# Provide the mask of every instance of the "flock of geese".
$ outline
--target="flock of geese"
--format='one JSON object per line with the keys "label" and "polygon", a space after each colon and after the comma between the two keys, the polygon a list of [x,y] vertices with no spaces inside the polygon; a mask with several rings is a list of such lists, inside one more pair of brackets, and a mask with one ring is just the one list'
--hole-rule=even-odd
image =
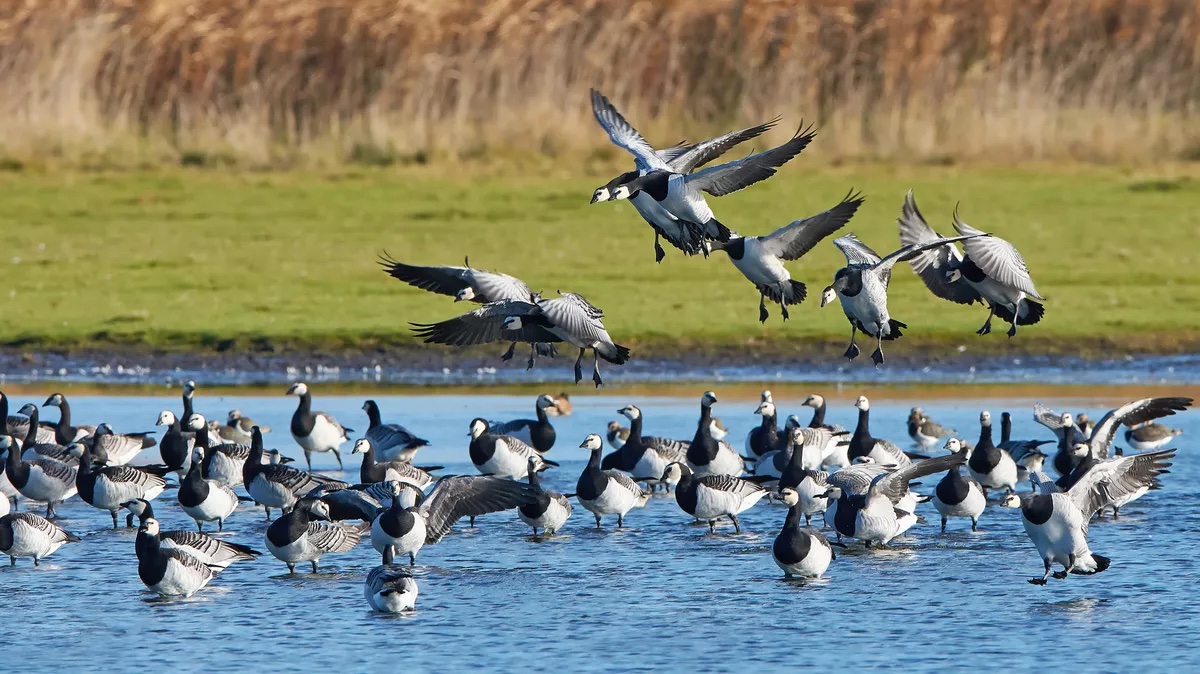
{"label": "flock of geese", "polygon": [[[770,551],[786,578],[820,578],[850,538],[869,548],[884,547],[919,523],[918,506],[929,501],[940,517],[943,533],[952,519],[969,520],[973,531],[990,504],[1018,510],[1045,569],[1032,583],[1105,571],[1111,560],[1089,550],[1088,522],[1107,511],[1116,519],[1122,507],[1160,485],[1176,450],[1166,448],[1180,433],[1153,421],[1189,409],[1191,398],[1165,397],[1136,400],[1110,411],[1097,422],[1035,406],[1033,418],[1053,432],[1053,439],[1013,440],[1010,413],[1002,413],[999,441],[994,438],[992,415],[983,410],[975,443],[913,408],[908,421],[911,451],[872,433],[868,398],[856,399],[857,423],[852,431],[826,421],[826,399],[812,394],[802,404],[813,409],[808,423],[791,414],[781,427],[772,392],[764,391],[755,413],[761,418],[738,451],[713,413],[718,398],[711,390],[702,395],[695,433],[689,441],[646,434],[643,411],[632,403],[617,410],[629,423],[610,422],[605,434],[588,434],[579,446],[590,456],[571,493],[557,493],[542,486],[539,475],[560,465],[547,456],[558,440],[551,417],[571,413],[570,399],[538,396],[533,418],[500,423],[476,417],[467,424],[470,440],[466,452],[479,475],[436,475],[442,466],[416,466],[416,454],[427,442],[397,423],[383,423],[377,403],[365,401],[368,429],[358,434],[327,413],[313,410],[309,386],[297,382],[286,391],[299,399],[288,430],[308,460],[308,471],[294,466],[276,450],[265,451],[263,434],[270,431],[234,409],[224,424],[208,421],[193,409],[194,383],[184,385],[182,414],[163,409],[157,422],[166,429],[157,443],[146,433],[117,434],[108,425],[73,426],[68,399],[56,393],[43,404],[60,409],[57,422],[41,421],[37,404],[27,403],[10,417],[8,398],[0,392],[0,493],[0,551],[12,561],[29,556],[35,565],[78,537],[57,525],[55,507],[73,497],[110,514],[114,530],[124,509],[126,527],[139,520],[135,546],[139,579],[152,591],[166,597],[194,595],[230,564],[259,558],[259,550],[204,533],[223,530],[242,504],[261,506],[269,523],[261,545],[293,573],[303,564],[316,573],[323,557],[348,552],[366,537],[383,560],[365,579],[365,598],[374,611],[397,612],[413,609],[419,591],[410,571],[422,549],[445,538],[460,519],[511,510],[539,537],[555,535],[571,520],[574,501],[593,515],[597,529],[611,516],[620,528],[634,510],[646,506],[656,491],[671,492],[681,512],[714,530],[725,519],[740,533],[740,515],[765,499],[783,503],[788,511]],[[353,434],[352,453],[363,455],[355,484],[311,471],[313,453],[332,453],[336,459]],[[169,489],[197,531],[163,531],[153,509]],[[160,464],[132,465],[133,458],[156,445]],[[915,491],[919,477],[941,475],[928,496]],[[44,504],[46,517],[16,507],[19,499]],[[1125,454],[1113,445],[1122,426],[1126,443],[1139,453]],[[1017,493],[1023,480],[1031,490]]]}
{"label": "flock of geese", "polygon": [[[718,197],[736,192],[775,175],[779,168],[802,152],[816,136],[814,130],[803,126],[784,144],[723,164],[704,166],[739,144],[755,138],[777,125],[779,118],[697,143],[654,149],[601,92],[591,91],[591,103],[596,120],[614,144],[634,156],[634,169],[618,176],[594,191],[591,202],[628,201],[654,231],[656,260],[661,262],[665,254],[660,242],[664,240],[688,256],[722,251],[759,293],[759,321],[768,320],[767,300],[778,305],[784,321],[789,317],[789,307],[807,299],[807,285],[793,278],[784,263],[797,260],[848,224],[864,200],[853,190],[829,210],[793,222],[762,236],[743,236],[716,218],[704,195]],[[1014,337],[1019,326],[1037,324],[1044,315],[1043,297],[1036,288],[1024,259],[1011,243],[969,225],[954,212],[952,224],[957,236],[945,237],[935,231],[921,214],[911,190],[905,196],[898,221],[900,248],[882,256],[853,234],[847,233],[833,240],[847,260],[821,295],[821,306],[839,301],[852,331],[845,356],[852,360],[860,354],[855,338],[860,331],[877,343],[871,359],[878,366],[884,362],[882,342],[898,339],[909,326],[889,313],[887,293],[893,266],[907,261],[935,296],[961,305],[984,304],[990,312],[978,334],[989,334],[994,315],[1011,324],[1007,334]],[[593,353],[593,383],[601,386],[600,359],[619,366],[630,358],[629,349],[615,342],[603,324],[604,313],[579,294],[567,292],[549,300],[512,275],[464,266],[416,266],[383,255],[380,262],[392,277],[418,288],[482,305],[479,309],[436,323],[414,323],[415,335],[428,343],[462,347],[500,342],[511,344],[501,359],[510,361],[518,344],[529,345],[528,367],[532,369],[538,357],[554,357],[558,342],[579,349],[575,365],[575,383],[582,381],[582,362],[589,348]]]}

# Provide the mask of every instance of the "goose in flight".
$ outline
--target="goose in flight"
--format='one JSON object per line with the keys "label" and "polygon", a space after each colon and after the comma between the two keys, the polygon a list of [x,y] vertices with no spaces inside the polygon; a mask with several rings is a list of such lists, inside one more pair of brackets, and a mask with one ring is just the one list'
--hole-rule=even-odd
{"label": "goose in flight", "polygon": [[918,209],[911,189],[907,194],[898,224],[901,244],[919,246],[922,252],[908,260],[927,287],[934,295],[952,302],[968,305],[978,302],[989,305],[989,316],[977,334],[984,335],[990,333],[992,316],[998,316],[1011,324],[1008,336],[1015,336],[1018,325],[1030,325],[1038,323],[1044,315],[1044,299],[1035,288],[1027,264],[1014,246],[1006,240],[985,233],[963,222],[955,210],[953,226],[960,235],[973,237],[963,243],[965,255],[959,253],[952,240],[944,239],[931,228]]}
{"label": "goose in flight", "polygon": [[[605,185],[596,189],[591,200],[593,204],[612,200],[615,188],[655,170],[664,170],[686,175],[692,173],[696,168],[721,155],[736,145],[754,138],[771,128],[778,122],[778,117],[764,124],[728,133],[694,145],[678,145],[662,150],[654,150],[644,138],[621,114],[604,95],[593,89],[591,93],[592,110],[596,119],[615,145],[631,153],[635,161],[635,170],[619,175]],[[655,249],[657,263],[666,255],[660,243],[660,236],[689,256],[706,251],[703,244],[709,233],[697,223],[682,220],[645,193],[638,193],[628,200],[655,232]],[[720,235],[715,227],[712,235]]]}
{"label": "goose in flight", "polygon": [[724,250],[733,264],[760,292],[760,322],[765,322],[769,316],[764,302],[769,298],[774,303],[779,303],[784,321],[790,317],[786,306],[801,303],[807,296],[805,284],[791,279],[791,275],[782,262],[797,260],[812,249],[821,241],[845,225],[853,216],[865,199],[852,191],[838,204],[824,212],[793,222],[768,235],[747,237],[733,236],[727,241],[714,241],[708,245],[714,250]]}
{"label": "goose in flight", "polygon": [[887,292],[893,267],[898,262],[911,259],[927,248],[940,246],[949,241],[957,241],[987,234],[979,233],[968,236],[940,239],[917,246],[907,245],[881,258],[877,253],[851,233],[835,239],[834,243],[846,257],[847,265],[836,272],[833,283],[823,291],[821,304],[822,308],[838,299],[851,326],[850,344],[844,355],[851,361],[860,354],[854,337],[859,330],[877,339],[877,347],[871,358],[877,366],[883,364],[882,341],[896,339],[902,336],[901,330],[908,327],[905,323],[891,318],[887,306]]}

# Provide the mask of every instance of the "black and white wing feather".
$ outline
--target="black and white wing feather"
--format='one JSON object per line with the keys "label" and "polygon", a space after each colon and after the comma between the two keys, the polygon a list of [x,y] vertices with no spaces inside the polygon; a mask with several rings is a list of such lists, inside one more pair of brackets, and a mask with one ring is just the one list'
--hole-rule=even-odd
{"label": "black and white wing feather", "polygon": [[537,498],[537,489],[529,484],[488,476],[449,476],[441,479],[419,509],[426,519],[426,544],[435,543],[443,538],[457,521],[464,516],[476,516],[506,510],[535,502]]}
{"label": "black and white wing feather", "polygon": [[[929,290],[936,296],[956,303],[969,305],[982,299],[978,292],[961,276],[953,282],[949,280],[949,273],[960,266],[963,258],[957,247],[952,242],[920,251],[908,260]],[[921,246],[943,238],[929,225],[917,207],[911,188],[906,195],[901,216],[898,220],[900,243],[905,246]]]}
{"label": "black and white wing feather", "polygon": [[975,235],[980,236],[963,243],[966,254],[987,276],[1037,299],[1044,299],[1035,288],[1026,263],[1015,247],[1003,239],[993,236],[982,236],[984,232],[968,225],[960,219],[956,211],[954,215],[954,227],[961,235]]}
{"label": "black and white wing feather", "polygon": [[613,143],[631,153],[639,170],[671,170],[666,161],[624,117],[604,95],[593,89],[591,93],[592,110],[597,121],[609,136]]}
{"label": "black and white wing feather", "polygon": [[[536,305],[530,302],[510,300],[487,304],[474,311],[438,323],[426,324],[412,323],[414,334],[425,342],[455,346],[465,346],[485,344],[496,342],[558,342],[562,340],[548,330],[538,315],[540,311]],[[504,325],[506,320],[514,317],[522,319],[518,329],[510,329]]]}
{"label": "black and white wing feather", "polygon": [[864,200],[861,194],[851,191],[839,204],[824,212],[794,222],[760,239],[767,251],[784,260],[795,260],[811,250],[821,241],[845,225],[853,216]]}
{"label": "black and white wing feather", "polygon": [[313,546],[327,553],[338,553],[347,552],[358,544],[364,531],[369,531],[369,524],[365,529],[361,526],[349,526],[337,523],[316,521],[309,523],[306,534],[309,541]]}
{"label": "black and white wing feather", "polygon": [[781,118],[777,117],[768,122],[729,133],[692,145],[681,147],[678,152],[662,151],[658,153],[666,159],[670,169],[676,173],[687,174],[720,156],[738,144],[752,139],[773,128]]}
{"label": "black and white wing feather", "polygon": [[686,176],[684,181],[692,188],[706,192],[714,196],[723,196],[745,188],[774,175],[781,166],[803,151],[816,135],[811,126],[800,128],[790,140],[780,146],[734,161],[701,170]]}
{"label": "black and white wing feather", "polygon": [[1121,425],[1131,426],[1152,420],[1172,415],[1186,410],[1194,403],[1193,399],[1184,397],[1162,397],[1143,399],[1131,402],[1109,412],[1096,424],[1088,441],[1092,454],[1097,458],[1106,459],[1116,434]]}
{"label": "black and white wing feather", "polygon": [[965,463],[967,459],[967,451],[961,451],[957,453],[924,460],[904,466],[890,473],[878,476],[873,480],[870,489],[871,495],[881,495],[886,497],[894,504],[898,503],[909,491],[911,480],[937,473],[943,473]]}
{"label": "black and white wing feather", "polygon": [[1073,485],[1066,492],[1084,515],[1085,519],[1090,519],[1096,512],[1154,484],[1158,475],[1169,472],[1170,461],[1175,455],[1174,449],[1125,456],[1098,464],[1086,473]]}

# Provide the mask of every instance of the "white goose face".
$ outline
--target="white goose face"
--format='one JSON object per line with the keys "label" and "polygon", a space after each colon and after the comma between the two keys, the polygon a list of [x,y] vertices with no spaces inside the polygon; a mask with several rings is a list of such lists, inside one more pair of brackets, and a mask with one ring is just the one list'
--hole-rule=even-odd
{"label": "white goose face", "polygon": [[394,481],[389,481],[390,492],[394,497],[398,497],[403,493],[404,489],[404,483],[398,480]]}
{"label": "white goose face", "polygon": [[206,427],[206,420],[201,414],[193,413],[187,420],[187,428],[195,431],[203,429]]}
{"label": "white goose face", "polygon": [[952,453],[956,453],[961,450],[962,446],[960,440],[952,437],[948,440],[944,446],[944,450],[945,449]]}
{"label": "white goose face", "polygon": [[360,438],[355,443],[352,450],[352,454],[365,454],[371,450],[371,443],[369,439],[365,438]]}
{"label": "white goose face", "polygon": [[990,412],[985,410],[981,412],[980,417],[980,421],[982,425],[989,426],[991,425],[991,419]]}
{"label": "white goose face", "polygon": [[610,190],[607,187],[603,186],[594,191],[591,201],[592,204],[603,202],[610,200],[611,196]]}
{"label": "white goose face", "polygon": [[60,393],[55,393],[47,400],[44,406],[48,407],[52,406],[57,407],[61,406],[65,400],[64,396]]}
{"label": "white goose face", "polygon": [[799,503],[799,494],[794,489],[785,487],[779,491],[779,497],[783,503],[789,506],[793,506]]}
{"label": "white goose face", "polygon": [[455,302],[475,300],[476,294],[473,288],[469,286],[464,288],[457,293],[455,297]]}
{"label": "white goose face", "polygon": [[160,414],[156,423],[157,426],[169,426],[175,423],[176,419],[175,415],[169,410],[163,410]]}
{"label": "white goose face", "polygon": [[1090,446],[1086,443],[1079,442],[1074,444],[1072,448],[1072,454],[1076,457],[1086,457],[1090,452]]}
{"label": "white goose face", "polygon": [[190,398],[194,393],[196,389],[196,385],[194,381],[188,380],[183,387],[183,391],[185,396]]}
{"label": "white goose face", "polygon": [[820,307],[823,307],[836,301],[837,297],[836,293],[833,287],[829,286],[822,291]]}
{"label": "white goose face", "polygon": [[641,414],[640,409],[633,405],[629,405],[617,411],[630,420],[634,420],[640,418]]}
{"label": "white goose face", "polygon": [[1074,421],[1073,416],[1069,413],[1063,413],[1060,418],[1061,423],[1068,426],[1074,425]]}
{"label": "white goose face", "polygon": [[1000,505],[1007,508],[1020,508],[1021,504],[1020,497],[1015,494],[1010,494],[1003,499]]}
{"label": "white goose face", "polygon": [[160,531],[160,523],[154,518],[147,518],[140,528],[140,530],[150,535],[158,535]]}
{"label": "white goose face", "polygon": [[615,188],[611,193],[611,200],[628,200],[632,195],[629,187],[625,185],[622,185]]}
{"label": "white goose face", "polygon": [[785,428],[790,429],[794,429],[803,426],[798,416],[793,414],[794,415],[789,415],[785,423]]}
{"label": "white goose face", "polygon": [[702,396],[701,400],[701,404],[706,407],[710,406],[718,402],[718,401],[715,395],[712,391],[706,391]]}
{"label": "white goose face", "polygon": [[590,451],[598,449],[602,447],[602,441],[599,435],[595,434],[589,434],[581,444],[580,447],[587,449]]}
{"label": "white goose face", "polygon": [[677,462],[673,462],[666,467],[660,480],[664,482],[674,483],[678,483],[683,474],[683,465]]}
{"label": "white goose face", "polygon": [[543,409],[553,407],[556,403],[555,399],[551,396],[547,394],[543,394],[536,400],[536,408]]}
{"label": "white goose face", "polygon": [[193,447],[192,458],[193,463],[202,463],[205,457],[203,448],[199,447]]}
{"label": "white goose face", "polygon": [[859,464],[875,464],[876,462],[874,458],[870,456],[859,456],[854,459],[852,463]]}
{"label": "white goose face", "polygon": [[760,404],[754,412],[755,415],[774,416],[776,412],[775,407],[771,401],[765,401]]}
{"label": "white goose face", "polygon": [[797,445],[802,445],[804,440],[804,433],[801,428],[797,427],[792,429],[790,437],[793,444]]}
{"label": "white goose face", "polygon": [[228,420],[231,424],[243,418],[243,414],[237,409],[233,409],[228,414]]}
{"label": "white goose face", "polygon": [[870,408],[870,404],[868,398],[865,396],[860,395],[857,399],[854,406],[861,411],[868,411]]}
{"label": "white goose face", "polygon": [[488,425],[485,420],[477,418],[470,423],[469,430],[469,434],[472,439],[477,439],[488,430]]}
{"label": "white goose face", "polygon": [[320,500],[316,500],[309,508],[311,513],[329,521],[330,517],[329,507],[328,504]]}
{"label": "white goose face", "polygon": [[305,396],[308,392],[308,386],[303,382],[296,382],[288,389],[286,395]]}
{"label": "white goose face", "polygon": [[502,323],[506,330],[514,331],[518,331],[522,329],[523,325],[522,319],[518,316],[509,316],[504,319]]}

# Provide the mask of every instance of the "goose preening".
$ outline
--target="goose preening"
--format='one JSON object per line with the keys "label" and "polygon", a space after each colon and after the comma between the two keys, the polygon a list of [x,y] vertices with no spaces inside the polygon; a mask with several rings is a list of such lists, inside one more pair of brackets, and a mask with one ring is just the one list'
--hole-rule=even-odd
{"label": "goose preening", "polygon": [[166,489],[166,481],[163,476],[167,471],[164,466],[156,469],[123,465],[107,465],[81,443],[73,443],[82,450],[80,461],[76,473],[75,485],[78,494],[84,502],[96,508],[110,513],[114,530],[118,528],[118,513],[123,503],[133,499],[153,500]]}
{"label": "goose preening", "polygon": [[572,512],[572,506],[567,496],[557,492],[545,489],[541,486],[539,476],[533,465],[533,459],[531,459],[527,483],[534,489],[534,502],[518,506],[518,515],[522,522],[533,528],[535,538],[539,537],[539,528],[544,535],[552,536],[565,524]]}
{"label": "goose preening", "polygon": [[375,612],[396,614],[415,609],[415,604],[419,593],[417,583],[408,569],[401,565],[393,563],[393,552],[390,546],[383,551],[381,565],[373,568],[368,574],[364,584],[364,595],[369,605]]}
{"label": "goose preening", "polygon": [[826,238],[848,223],[864,200],[861,195],[851,192],[838,204],[826,211],[791,223],[768,235],[747,237],[733,236],[726,241],[716,241],[706,244],[713,250],[723,250],[737,269],[754,285],[760,294],[759,321],[765,323],[769,316],[765,303],[767,299],[779,304],[783,320],[789,319],[788,305],[800,304],[807,296],[806,285],[793,279],[783,262],[798,260]]}
{"label": "goose preening", "polygon": [[735,532],[740,533],[740,523],[738,515],[751,507],[768,494],[768,490],[750,480],[723,474],[694,475],[686,463],[675,462],[668,465],[661,481],[676,481],[675,497],[680,509],[697,520],[708,524],[710,533],[715,532],[717,520],[722,517],[728,517],[735,527]]}
{"label": "goose preening", "polygon": [[[1018,481],[1018,467],[1013,458],[1003,449],[996,446],[992,439],[991,417],[987,410],[980,413],[981,434],[978,442],[969,452],[970,456],[967,466],[971,476],[981,484],[986,494],[987,490],[1004,488],[1008,494],[1014,492]],[[957,453],[964,445],[956,438],[951,438],[944,447],[952,453]]]}
{"label": "goose preening", "polygon": [[772,547],[772,557],[787,579],[796,576],[803,578],[819,578],[824,574],[832,560],[836,559],[830,543],[823,534],[809,526],[801,526],[800,517],[803,511],[799,494],[793,489],[785,488],[780,490],[780,499],[789,509],[782,528],[775,538]]}
{"label": "goose preening", "polygon": [[71,410],[69,402],[62,393],[54,393],[43,403],[42,407],[57,407],[60,412],[59,420],[53,426],[55,433],[55,442],[64,446],[82,439],[95,432],[96,427],[88,425],[72,425]]}
{"label": "goose preening", "polygon": [[[46,504],[46,517],[52,520],[55,516],[55,506],[76,494],[77,489],[75,483],[77,468],[48,458],[24,459],[21,452],[10,448],[8,452],[5,467],[6,476],[12,485],[21,495],[30,500]],[[25,404],[19,412],[30,417],[30,424],[25,443],[26,447],[36,445],[37,408],[32,404]]]}
{"label": "goose preening", "polygon": [[[821,304],[822,308],[838,299],[852,329],[850,343],[844,355],[851,361],[860,354],[855,338],[858,331],[877,339],[877,348],[872,354],[872,360],[877,366],[883,364],[882,341],[892,341],[902,336],[901,329],[907,329],[907,324],[890,317],[887,304],[887,293],[893,268],[896,263],[914,258],[924,250],[950,242],[964,240],[971,237],[957,237],[949,239],[939,239],[916,246],[908,245],[881,257],[853,234],[847,234],[833,241],[845,256],[847,264],[835,273],[833,283],[824,289]],[[981,233],[972,236],[988,236]]]}
{"label": "goose preening", "polygon": [[241,481],[247,492],[256,502],[264,507],[268,521],[271,508],[277,508],[286,512],[291,510],[300,498],[322,485],[335,485],[348,486],[330,478],[308,472],[284,464],[263,464],[263,439],[260,431],[252,429],[250,455],[243,465]]}
{"label": "goose preening", "polygon": [[597,529],[601,529],[602,515],[616,514],[618,528],[623,527],[624,516],[635,507],[643,507],[649,499],[649,492],[645,492],[634,480],[624,473],[613,470],[602,470],[601,465],[602,441],[599,435],[589,434],[580,446],[590,451],[590,458],[576,484],[576,497],[583,507],[594,514]]}
{"label": "goose preening", "polygon": [[659,485],[670,485],[661,481],[667,466],[673,462],[685,462],[688,443],[664,438],[643,435],[644,418],[640,408],[634,405],[627,405],[617,411],[631,421],[627,436],[617,451],[605,457],[601,463],[601,470],[616,469],[630,474],[635,480],[643,481],[653,489]]}
{"label": "goose preening", "polygon": [[209,583],[215,575],[217,570],[178,548],[163,547],[159,538],[160,525],[157,519],[147,517],[139,528],[135,545],[139,578],[150,590],[162,596],[177,596],[190,597]]}
{"label": "goose preening", "polygon": [[[217,522],[218,531],[223,531],[224,521],[237,509],[239,498],[227,483],[216,479],[207,479],[203,476],[206,451],[213,451],[199,445],[194,448],[194,458],[188,471],[180,482],[177,492],[177,499],[183,512],[194,520],[198,532],[203,532],[203,522]],[[116,517],[114,512],[114,527]]]}
{"label": "goose preening", "polygon": [[307,385],[303,382],[296,382],[288,390],[286,395],[296,395],[299,399],[298,406],[292,417],[290,428],[293,438],[303,450],[306,460],[308,469],[312,470],[311,457],[313,453],[333,452],[340,470],[344,470],[340,454],[340,446],[349,440],[348,433],[354,433],[353,429],[343,427],[335,418],[324,412],[313,412],[311,396]]}
{"label": "goose preening", "polygon": [[411,433],[403,425],[391,423],[387,424],[382,423],[379,407],[374,400],[366,400],[362,409],[368,414],[369,424],[364,437],[369,440],[376,453],[376,459],[387,462],[397,461],[412,462],[419,448],[430,445],[428,441]]}
{"label": "goose preening", "polygon": [[971,521],[971,530],[976,532],[979,518],[986,508],[987,502],[984,489],[974,477],[961,475],[961,466],[956,466],[948,471],[946,475],[937,483],[931,501],[941,517],[941,530],[944,534],[950,517],[969,518]]}
{"label": "goose preening", "polygon": [[[1164,425],[1152,422],[1144,422],[1128,429],[1124,435],[1126,442],[1137,451],[1151,451],[1165,446],[1182,434],[1181,430],[1170,428]],[[1082,414],[1079,419],[1082,421]]]}
{"label": "goose preening", "polygon": [[[1087,472],[1064,492],[1055,491],[1053,483],[1041,481],[1041,474],[1035,474],[1033,479],[1039,481],[1039,494],[1008,495],[1002,505],[1021,510],[1024,528],[1043,560],[1045,572],[1042,577],[1030,579],[1031,584],[1044,585],[1052,574],[1057,579],[1065,579],[1069,574],[1090,575],[1108,570],[1111,559],[1091,552],[1087,540],[1088,524],[1093,515],[1139,491],[1149,489],[1159,475],[1167,472],[1176,450],[1162,450],[1148,453],[1126,456],[1102,463]],[[1053,564],[1061,564],[1063,571],[1052,572]],[[1106,424],[1102,419],[1097,428]]]}
{"label": "goose preening", "polygon": [[78,537],[69,533],[41,516],[27,512],[13,512],[0,517],[0,554],[10,556],[10,566],[15,566],[18,557],[32,557],[35,566],[39,566],[41,560],[53,553],[65,543],[81,541]]}
{"label": "goose preening", "polygon": [[535,400],[535,419],[519,419],[501,423],[488,422],[493,433],[514,437],[531,446],[540,453],[545,453],[553,447],[557,434],[548,419],[547,410],[554,408],[556,401],[552,396],[543,393]]}
{"label": "goose preening", "polygon": [[162,410],[155,425],[166,426],[167,430],[159,442],[160,459],[171,470],[182,476],[189,470],[191,464],[195,439],[192,433],[184,433],[180,420],[169,410]]}
{"label": "goose preening", "polygon": [[827,480],[832,487],[830,497],[837,497],[836,508],[832,518],[838,537],[847,536],[861,540],[866,547],[884,546],[916,523],[916,515],[896,507],[909,493],[910,481],[920,477],[954,469],[967,461],[966,451],[934,458],[913,463],[869,477],[869,473],[845,469],[831,474]]}
{"label": "goose preening", "polygon": [[908,433],[913,442],[924,451],[932,449],[937,442],[943,438],[953,435],[956,431],[943,426],[924,414],[923,410],[919,407],[912,407],[907,422]]}
{"label": "goose preening", "polygon": [[714,437],[713,430],[714,421],[711,414],[711,407],[718,401],[713,391],[706,391],[701,397],[701,413],[694,436],[686,451],[687,464],[696,475],[721,474],[739,476],[745,472],[744,458],[726,443]]}
{"label": "goose preening", "polygon": [[[215,538],[202,533],[182,530],[158,531],[159,544],[164,548],[172,548],[177,549],[195,558],[207,566],[219,570],[223,570],[236,561],[252,561],[263,553],[250,547]],[[140,524],[145,524],[147,520],[155,517],[151,504],[143,499],[134,499],[120,505],[128,511],[127,526],[131,526],[133,517],[139,518]]]}
{"label": "goose preening", "polygon": [[870,402],[866,396],[859,396],[855,403],[855,407],[859,410],[857,425],[851,437],[848,449],[848,457],[852,461],[861,457],[871,457],[876,464],[906,466],[912,463],[910,457],[896,444],[887,440],[875,438],[871,433],[869,425],[870,419]]}
{"label": "goose preening", "polygon": [[517,439],[509,436],[492,433],[488,422],[480,417],[470,422],[469,435],[472,439],[469,446],[469,455],[473,464],[481,474],[515,480],[526,478],[531,458],[537,470],[541,471],[559,464],[543,458],[534,448]]}
{"label": "goose preening", "polygon": [[329,506],[324,502],[316,499],[304,498],[297,502],[293,508],[271,523],[265,533],[265,545],[271,554],[286,564],[290,573],[295,573],[296,564],[307,562],[311,564],[312,573],[317,573],[319,560],[326,555],[344,553],[354,548],[370,529],[370,524],[347,525],[339,523],[329,522]]}
{"label": "goose preening", "polygon": [[[203,415],[193,414],[187,421],[187,427],[194,432],[193,463],[198,455],[203,459],[202,473],[205,478],[219,481],[231,487],[243,484],[243,468],[251,453],[251,448],[247,445],[224,443],[212,443],[207,423]],[[202,449],[203,453],[196,453],[194,449]]]}
{"label": "goose preening", "polygon": [[986,234],[962,221],[955,209],[953,225],[958,234],[971,238],[963,241],[964,257],[950,239],[943,239],[927,222],[917,208],[912,190],[908,191],[898,224],[901,244],[918,246],[921,252],[909,259],[914,270],[934,295],[952,302],[969,305],[978,302],[989,305],[989,316],[977,333],[984,336],[990,332],[992,316],[998,316],[1011,324],[1008,336],[1015,336],[1018,325],[1032,325],[1040,321],[1044,314],[1044,299],[1035,288],[1025,261],[1014,246],[1002,238]]}
{"label": "goose preening", "polygon": [[[619,175],[605,185],[595,190],[591,199],[592,204],[611,200],[617,187],[654,171],[666,170],[678,174],[690,174],[698,167],[718,157],[736,145],[754,138],[773,127],[778,122],[776,118],[764,124],[725,134],[695,145],[681,145],[662,150],[655,150],[604,95],[593,89],[591,93],[591,102],[594,116],[614,144],[634,155],[635,170]],[[722,232],[715,226],[707,228],[700,223],[681,218],[660,204],[660,200],[643,193],[631,195],[628,200],[655,232],[654,248],[657,262],[661,262],[665,253],[659,242],[661,237],[689,256],[704,251],[703,244],[706,238],[719,238]]]}
{"label": "goose preening", "polygon": [[631,432],[629,427],[622,426],[619,421],[613,420],[607,424],[606,439],[609,445],[615,450],[620,450],[626,442]]}
{"label": "goose preening", "polygon": [[436,480],[427,470],[441,469],[441,466],[424,468],[414,466],[410,463],[397,461],[389,462],[380,462],[376,460],[376,452],[372,441],[365,437],[356,441],[352,450],[352,454],[363,454],[363,459],[360,468],[360,483],[368,484],[394,480],[405,481],[422,490]]}
{"label": "goose preening", "polygon": [[396,556],[409,555],[410,564],[415,564],[416,555],[424,545],[436,543],[446,536],[459,519],[507,510],[531,504],[536,500],[537,490],[529,484],[488,476],[448,476],[439,480],[427,497],[418,496],[419,505],[406,507],[400,498],[403,490],[416,490],[414,486],[401,482],[393,482],[393,499],[391,505],[377,516],[370,526],[371,543],[381,553],[390,548]]}

